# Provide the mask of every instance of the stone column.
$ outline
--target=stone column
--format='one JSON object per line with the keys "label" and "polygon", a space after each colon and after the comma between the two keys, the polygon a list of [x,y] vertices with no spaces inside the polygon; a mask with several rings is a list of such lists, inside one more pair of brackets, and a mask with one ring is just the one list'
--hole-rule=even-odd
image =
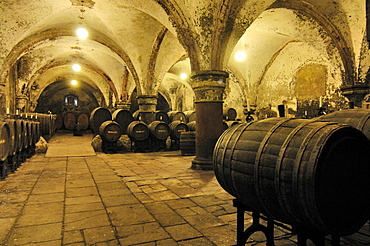
{"label": "stone column", "polygon": [[157,96],[155,95],[140,95],[142,96],[138,96],[139,111],[140,111],[139,115],[141,118],[141,120],[147,124],[149,124],[153,121],[155,120],[155,113],[157,102]]}
{"label": "stone column", "polygon": [[213,150],[216,143],[223,130],[223,121],[222,117],[223,111],[223,93],[225,89],[226,81],[228,77],[228,73],[216,70],[207,70],[191,76],[192,82],[192,87],[195,93],[196,113],[196,156],[192,162],[192,169],[213,170]]}

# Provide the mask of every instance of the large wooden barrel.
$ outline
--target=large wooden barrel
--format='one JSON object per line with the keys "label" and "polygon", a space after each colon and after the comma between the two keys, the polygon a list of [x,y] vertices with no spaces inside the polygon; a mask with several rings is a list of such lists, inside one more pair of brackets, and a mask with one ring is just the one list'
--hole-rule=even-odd
{"label": "large wooden barrel", "polygon": [[89,127],[89,115],[86,113],[79,113],[77,117],[77,120],[76,120],[80,130],[87,130]]}
{"label": "large wooden barrel", "polygon": [[315,119],[315,120],[322,121],[328,121],[337,122],[343,124],[347,124],[352,126],[363,132],[370,140],[370,110],[368,109],[347,109],[345,110],[338,111],[321,116]]}
{"label": "large wooden barrel", "polygon": [[194,110],[190,110],[188,111],[184,111],[185,119],[186,119],[186,123],[193,122],[191,121],[196,121],[196,112]]}
{"label": "large wooden barrel", "polygon": [[241,124],[228,129],[219,138],[214,149],[214,168],[215,174],[221,186],[228,192],[253,209],[264,214],[269,217],[295,226],[314,230],[333,235],[347,235],[358,231],[369,218],[370,192],[370,142],[362,132],[350,126],[331,122],[321,122],[304,119],[274,118]]}
{"label": "large wooden barrel", "polygon": [[11,135],[9,126],[7,122],[0,122],[0,161],[4,161],[6,160],[8,156],[10,151],[10,147]]}
{"label": "large wooden barrel", "polygon": [[120,138],[121,134],[121,129],[120,125],[117,122],[110,120],[102,123],[99,128],[99,134],[103,140],[109,141],[110,142],[114,142],[118,140]]}
{"label": "large wooden barrel", "polygon": [[191,156],[196,154],[196,132],[194,131],[188,131],[184,132],[181,132],[180,141],[180,147],[181,155],[186,156]]}
{"label": "large wooden barrel", "polygon": [[226,120],[234,121],[236,119],[237,115],[237,113],[235,109],[230,107],[228,107],[223,109],[223,119]]}
{"label": "large wooden barrel", "polygon": [[149,129],[147,125],[143,122],[139,121],[134,121],[130,123],[127,128],[127,134],[132,140],[139,141],[143,141],[148,139],[149,137]]}
{"label": "large wooden barrel", "polygon": [[168,124],[170,123],[170,120],[168,115],[165,111],[157,110],[159,111],[155,111],[155,120],[158,121],[162,121]]}
{"label": "large wooden barrel", "polygon": [[150,131],[150,136],[155,139],[160,140],[165,140],[169,137],[170,133],[170,129],[167,123],[166,123],[162,121],[154,121],[148,125],[148,127]]}
{"label": "large wooden barrel", "polygon": [[127,128],[130,123],[134,121],[134,118],[131,112],[127,110],[122,109],[118,109],[114,111],[112,115],[113,120],[117,122],[120,126],[122,131],[122,134],[127,134]]}
{"label": "large wooden barrel", "polygon": [[25,140],[26,142],[25,135],[25,130],[26,132],[24,120],[20,119],[17,119],[16,122],[16,131],[15,136],[16,140],[15,140],[17,144],[16,143],[17,153],[25,148]]}
{"label": "large wooden barrel", "polygon": [[76,115],[72,112],[66,112],[63,117],[63,124],[65,128],[65,129],[69,130],[73,130],[74,129],[77,122],[76,117]]}
{"label": "large wooden barrel", "polygon": [[25,129],[24,134],[24,147],[29,147],[32,143],[32,122],[28,120],[24,120]]}
{"label": "large wooden barrel", "polygon": [[180,140],[181,136],[181,132],[183,132],[188,131],[188,127],[186,123],[179,121],[174,121],[169,124],[170,130],[170,135],[171,139],[176,140]]}
{"label": "large wooden barrel", "polygon": [[186,121],[186,118],[184,113],[179,111],[170,111],[167,113],[169,117],[169,122],[177,121],[184,122]]}
{"label": "large wooden barrel", "polygon": [[15,141],[19,140],[16,138],[17,132],[17,125],[15,120],[13,119],[5,119],[5,122],[8,124],[10,133],[9,151],[9,155],[15,155],[17,151],[17,144],[19,144]]}
{"label": "large wooden barrel", "polygon": [[99,133],[99,128],[100,126],[103,122],[112,120],[112,115],[110,111],[106,108],[101,107],[97,107],[91,112],[90,117],[90,130],[94,133]]}

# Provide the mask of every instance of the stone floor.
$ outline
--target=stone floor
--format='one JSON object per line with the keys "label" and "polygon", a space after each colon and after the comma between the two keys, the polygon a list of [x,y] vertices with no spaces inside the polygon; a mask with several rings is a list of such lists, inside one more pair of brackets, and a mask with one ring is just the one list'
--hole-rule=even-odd
{"label": "stone floor", "polygon": [[[199,171],[190,169],[192,156],[181,156],[179,151],[169,151],[167,152],[105,154],[99,153],[93,156],[79,156],[45,157],[45,154],[37,154],[28,160],[14,173],[9,175],[4,181],[0,181],[0,245],[143,245],[147,246],[162,245],[236,245],[236,210],[232,205],[232,197],[220,187],[212,171]],[[341,239],[343,245],[370,245],[369,227],[367,223],[358,233]],[[297,245],[296,236],[283,228],[275,227],[275,245]],[[265,245],[265,238],[259,233],[255,233],[246,245]],[[246,213],[245,226],[251,225],[251,217]],[[70,144],[69,148],[79,148]]]}

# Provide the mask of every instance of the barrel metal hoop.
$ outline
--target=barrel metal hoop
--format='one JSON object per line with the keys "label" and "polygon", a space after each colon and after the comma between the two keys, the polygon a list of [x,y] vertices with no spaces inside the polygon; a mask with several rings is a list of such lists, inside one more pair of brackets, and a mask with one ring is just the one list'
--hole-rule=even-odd
{"label": "barrel metal hoop", "polygon": [[[269,130],[262,141],[261,142],[257,152],[256,155],[255,163],[254,168],[254,174],[253,176],[255,189],[256,191],[258,200],[260,204],[266,212],[269,212],[264,203],[259,186],[259,179],[260,161],[262,153],[265,148],[267,143],[271,136],[280,126],[289,121],[293,119],[291,118],[286,118],[278,122],[271,128]],[[265,215],[270,215],[268,214],[267,214]]]}
{"label": "barrel metal hoop", "polygon": [[370,117],[370,112],[366,117],[362,117],[361,119],[358,123],[356,127],[358,129],[363,132],[363,127],[364,129],[365,124]]}
{"label": "barrel metal hoop", "polygon": [[[306,149],[311,140],[317,132],[330,125],[336,124],[338,123],[330,122],[320,122],[324,124],[311,130],[306,136],[302,142],[296,156],[293,169],[293,176],[292,180],[293,186],[292,188],[294,197],[300,199],[299,188],[298,180],[299,178],[299,173],[301,166],[299,164],[302,160]],[[306,211],[311,209],[304,206],[300,201],[299,203],[300,211],[302,211],[304,216],[306,214],[310,214],[310,217],[306,218],[309,220],[314,221],[318,219],[318,217],[317,217],[313,220],[312,219],[312,217],[313,213],[304,213]],[[317,154],[322,147],[321,147],[314,149],[310,156],[310,159],[315,158],[316,158]],[[313,191],[315,187],[315,185],[313,181],[312,184],[308,184],[307,187],[311,187]],[[315,175],[316,167],[315,167],[311,170],[312,172],[312,177],[316,176]],[[315,204],[314,197],[315,196],[312,196],[313,200],[312,199],[311,204]],[[311,161],[308,163],[312,163]],[[311,122],[314,123],[316,122]],[[320,138],[319,141],[321,140]]]}
{"label": "barrel metal hoop", "polygon": [[293,216],[296,220],[297,222],[297,217],[290,213],[289,205],[285,203],[281,192],[280,185],[281,185],[280,180],[282,165],[282,161],[289,144],[290,144],[291,139],[303,128],[312,123],[314,121],[307,121],[309,122],[304,122],[299,125],[293,129],[293,131],[289,133],[281,147],[276,161],[275,178],[276,183],[275,184],[275,189],[277,193],[277,198],[281,207],[286,215]]}

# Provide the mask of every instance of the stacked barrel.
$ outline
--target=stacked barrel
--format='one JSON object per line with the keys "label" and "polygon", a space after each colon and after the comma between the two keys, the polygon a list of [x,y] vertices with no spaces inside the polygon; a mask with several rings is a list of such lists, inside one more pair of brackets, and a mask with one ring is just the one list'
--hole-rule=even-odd
{"label": "stacked barrel", "polygon": [[35,154],[36,144],[42,135],[47,138],[54,134],[55,130],[56,115],[48,114],[25,113],[20,115],[8,115],[0,124],[0,167],[1,171],[0,176],[3,179],[10,173],[15,171],[25,160]]}

